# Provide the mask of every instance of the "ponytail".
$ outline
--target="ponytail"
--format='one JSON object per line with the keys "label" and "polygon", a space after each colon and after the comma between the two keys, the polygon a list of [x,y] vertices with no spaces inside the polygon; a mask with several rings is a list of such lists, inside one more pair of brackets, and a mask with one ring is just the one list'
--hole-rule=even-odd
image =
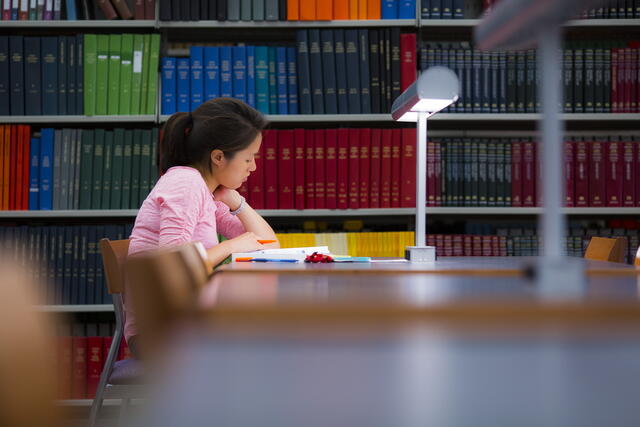
{"label": "ponytail", "polygon": [[213,150],[218,149],[222,151],[227,158],[232,158],[235,153],[248,147],[268,124],[263,115],[259,112],[241,101],[231,98],[217,98],[204,103],[191,113],[183,112],[174,113],[165,124],[160,149],[161,157],[160,166],[162,175],[170,168],[176,166],[192,166],[202,171],[210,169],[210,155]]}

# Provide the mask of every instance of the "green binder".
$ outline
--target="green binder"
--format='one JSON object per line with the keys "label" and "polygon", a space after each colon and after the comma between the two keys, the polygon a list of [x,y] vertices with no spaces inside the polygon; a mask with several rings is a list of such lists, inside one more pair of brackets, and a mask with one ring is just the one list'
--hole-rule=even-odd
{"label": "green binder", "polygon": [[147,101],[149,86],[149,75],[148,75],[150,55],[151,41],[151,34],[144,34],[143,39],[143,53],[141,95],[139,114],[145,114],[147,110]]}
{"label": "green binder", "polygon": [[96,86],[96,98],[95,115],[106,115],[108,110],[107,109],[109,66],[109,35],[103,35],[101,34],[97,36]]}
{"label": "green binder", "polygon": [[145,113],[149,115],[155,114],[156,110],[156,105],[159,75],[158,72],[159,61],[160,41],[160,34],[152,34],[151,39],[149,57],[148,73],[145,71],[148,75],[148,86],[146,106]]}
{"label": "green binder", "polygon": [[97,36],[94,34],[86,34],[84,37],[84,62],[83,67],[84,73],[84,114],[90,116],[95,115],[96,95],[97,54]]}
{"label": "green binder", "polygon": [[139,34],[135,34],[133,38],[133,61],[132,68],[131,91],[131,102],[130,115],[136,115],[140,114],[142,77],[143,57],[143,48],[144,44],[143,39],[143,35]]}
{"label": "green binder", "polygon": [[120,82],[119,105],[118,113],[121,115],[127,115],[131,114],[131,100],[133,64],[133,34],[122,34],[121,49]]}
{"label": "green binder", "polygon": [[109,37],[109,70],[108,74],[109,78],[108,85],[108,105],[107,110],[109,115],[119,115],[120,78],[121,62],[121,44],[122,36],[118,34],[111,34]]}

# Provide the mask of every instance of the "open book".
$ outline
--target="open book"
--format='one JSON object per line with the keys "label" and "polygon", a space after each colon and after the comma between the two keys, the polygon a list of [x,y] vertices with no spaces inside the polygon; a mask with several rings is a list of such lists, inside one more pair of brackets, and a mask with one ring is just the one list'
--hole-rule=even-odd
{"label": "open book", "polygon": [[235,253],[231,254],[232,262],[236,262],[236,258],[254,258],[276,260],[295,260],[301,262],[305,260],[306,256],[310,255],[316,252],[324,254],[330,254],[328,246],[319,246],[315,247],[304,247],[292,248],[270,249],[260,250],[251,252]]}

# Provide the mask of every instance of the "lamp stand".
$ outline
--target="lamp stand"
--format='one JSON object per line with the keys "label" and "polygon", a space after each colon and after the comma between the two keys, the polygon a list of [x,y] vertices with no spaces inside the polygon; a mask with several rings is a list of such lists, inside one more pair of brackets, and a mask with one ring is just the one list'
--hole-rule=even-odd
{"label": "lamp stand", "polygon": [[559,116],[563,98],[561,83],[561,31],[559,26],[549,28],[541,33],[539,42],[538,69],[540,77],[539,93],[542,109],[542,144],[538,147],[542,148],[542,189],[544,210],[541,220],[543,243],[543,256],[539,259],[536,277],[540,291],[544,296],[552,298],[567,298],[580,296],[584,288],[584,270],[582,260],[566,256],[564,244],[566,229],[566,220],[562,210],[565,186],[558,183],[564,183],[562,163],[564,156],[562,133]]}
{"label": "lamp stand", "polygon": [[432,262],[436,260],[436,248],[432,246],[426,246],[426,201],[427,155],[426,151],[427,135],[427,119],[430,113],[424,112],[419,112],[417,121],[416,160],[416,205],[415,228],[415,246],[410,246],[405,249],[405,257],[412,262]]}

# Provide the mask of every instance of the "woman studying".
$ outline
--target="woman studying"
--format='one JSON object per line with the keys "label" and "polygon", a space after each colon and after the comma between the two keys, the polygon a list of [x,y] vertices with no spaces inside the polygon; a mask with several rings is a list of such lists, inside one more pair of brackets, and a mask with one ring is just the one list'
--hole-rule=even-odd
{"label": "woman studying", "polygon": [[[268,123],[259,112],[240,101],[229,98],[218,98],[204,103],[191,113],[181,112],[173,114],[166,123],[160,147],[160,168],[162,175],[140,208],[130,238],[129,255],[160,248],[174,246],[193,241],[200,241],[207,250],[207,262],[212,267],[220,263],[232,253],[258,250],[266,247],[257,240],[274,240],[268,247],[279,247],[274,231],[264,219],[248,205],[244,198],[236,191],[256,168],[254,157],[258,153],[262,140],[261,132]],[[125,337],[135,355],[136,351],[135,337],[137,333],[135,315],[127,301],[129,292],[125,288]],[[229,240],[218,242],[218,232]]]}

